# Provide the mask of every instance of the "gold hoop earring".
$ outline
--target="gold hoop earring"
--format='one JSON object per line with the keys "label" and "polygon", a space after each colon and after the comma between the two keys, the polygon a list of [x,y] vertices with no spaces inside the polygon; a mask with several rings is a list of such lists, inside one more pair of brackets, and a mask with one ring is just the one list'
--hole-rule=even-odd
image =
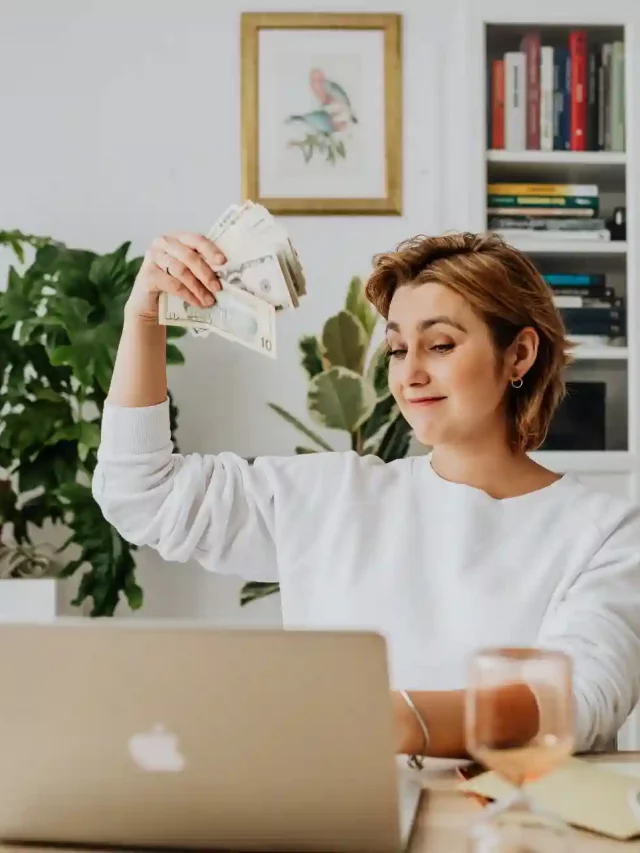
{"label": "gold hoop earring", "polygon": [[517,377],[511,380],[511,384],[514,389],[520,389],[523,385],[523,380],[521,377]]}

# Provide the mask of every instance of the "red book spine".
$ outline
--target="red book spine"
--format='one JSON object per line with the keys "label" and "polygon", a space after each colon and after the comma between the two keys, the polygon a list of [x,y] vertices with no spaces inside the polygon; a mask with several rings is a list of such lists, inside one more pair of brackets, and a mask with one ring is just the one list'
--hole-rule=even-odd
{"label": "red book spine", "polygon": [[587,41],[586,30],[575,30],[570,32],[569,39],[569,45],[571,65],[571,92],[570,115],[570,150],[582,151],[586,149],[587,101],[586,95],[587,89]]}
{"label": "red book spine", "polygon": [[504,149],[505,141],[505,107],[504,103],[505,99],[505,84],[504,59],[493,60],[492,67],[492,86],[491,93],[492,97],[491,114],[491,147],[494,149]]}
{"label": "red book spine", "polygon": [[526,55],[526,141],[527,149],[534,150],[540,150],[540,35],[536,32],[526,33],[521,42],[520,48]]}

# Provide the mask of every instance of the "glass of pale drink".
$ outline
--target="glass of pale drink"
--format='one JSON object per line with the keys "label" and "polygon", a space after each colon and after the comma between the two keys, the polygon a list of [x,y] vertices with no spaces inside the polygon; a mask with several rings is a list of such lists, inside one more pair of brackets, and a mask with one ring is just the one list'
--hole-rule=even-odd
{"label": "glass of pale drink", "polygon": [[470,849],[476,853],[537,853],[564,853],[568,848],[571,830],[562,819],[538,806],[525,786],[557,769],[571,754],[574,746],[573,722],[572,667],[571,657],[559,651],[531,648],[489,648],[478,651],[472,658],[466,697],[465,722],[467,751],[479,763],[496,774],[504,784],[504,794],[484,809],[481,817],[471,825],[469,836]]}

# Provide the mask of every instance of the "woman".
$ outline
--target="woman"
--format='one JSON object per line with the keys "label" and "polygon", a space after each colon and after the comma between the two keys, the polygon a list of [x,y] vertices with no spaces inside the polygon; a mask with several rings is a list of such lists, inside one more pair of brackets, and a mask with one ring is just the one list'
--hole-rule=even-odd
{"label": "woman", "polygon": [[[366,294],[387,321],[390,390],[419,440],[433,448],[430,455],[387,463],[350,452],[259,459],[252,465],[230,452],[207,456],[171,454],[165,364],[165,329],[157,324],[159,292],[175,293],[194,304],[211,305],[219,285],[211,267],[224,260],[215,246],[201,235],[182,233],[157,240],[147,254],[130,297],[104,419],[93,492],[106,517],[130,542],[152,546],[167,560],[198,560],[205,568],[258,580],[279,580],[284,626],[373,629],[385,635],[388,644],[399,753],[464,756],[463,710],[466,662],[476,647],[495,644],[552,646],[573,656],[577,751],[601,747],[613,738],[640,696],[640,522],[636,508],[536,464],[526,453],[540,445],[562,393],[567,340],[548,288],[531,262],[496,236],[464,234],[411,240],[376,258]],[[513,743],[536,731],[539,710],[531,692],[521,689],[501,693],[497,706],[507,742]]]}

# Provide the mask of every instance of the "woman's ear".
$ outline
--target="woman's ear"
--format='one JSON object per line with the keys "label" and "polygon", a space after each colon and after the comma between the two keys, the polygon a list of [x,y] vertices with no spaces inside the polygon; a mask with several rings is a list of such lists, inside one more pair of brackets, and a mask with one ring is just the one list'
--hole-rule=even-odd
{"label": "woman's ear", "polygon": [[539,336],[536,330],[532,327],[524,327],[518,334],[509,348],[508,359],[511,371],[510,378],[523,378],[528,371],[530,370],[536,359],[539,345]]}

